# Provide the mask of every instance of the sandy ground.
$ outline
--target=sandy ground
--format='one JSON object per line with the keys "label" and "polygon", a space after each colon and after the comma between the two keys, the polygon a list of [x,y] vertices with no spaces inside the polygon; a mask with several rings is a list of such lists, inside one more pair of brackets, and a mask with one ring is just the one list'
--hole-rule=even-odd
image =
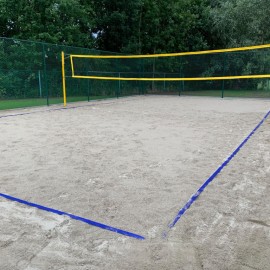
{"label": "sandy ground", "polygon": [[28,112],[32,114],[0,118],[0,192],[80,216],[145,236],[147,240],[137,240],[95,227],[61,216],[39,210],[0,198],[0,270],[69,269],[89,270],[96,269],[168,269],[199,270],[203,269],[270,270],[270,207],[269,203],[270,185],[270,118],[266,121],[228,165],[208,187],[168,234],[167,238],[162,237],[163,232],[189,198],[248,135],[270,109],[270,100],[231,99],[166,96],[148,96],[78,104],[83,107],[66,110],[49,110],[45,107],[1,112],[0,116]]}

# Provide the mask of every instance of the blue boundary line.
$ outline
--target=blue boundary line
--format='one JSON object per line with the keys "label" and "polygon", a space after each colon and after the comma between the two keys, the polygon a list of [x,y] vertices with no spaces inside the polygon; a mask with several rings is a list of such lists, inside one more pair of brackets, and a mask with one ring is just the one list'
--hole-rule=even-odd
{"label": "blue boundary line", "polygon": [[[179,211],[175,218],[173,220],[168,226],[168,230],[172,229],[179,220],[190,207],[198,198],[200,195],[204,190],[216,177],[222,170],[233,158],[247,142],[257,130],[264,122],[269,116],[270,115],[270,111],[269,111],[260,122],[252,131],[242,142],[233,152],[214,172],[201,186],[197,191],[187,202]],[[168,231],[164,231],[166,232],[163,232],[163,236],[166,237]]]}
{"label": "blue boundary line", "polygon": [[[143,236],[126,231],[113,227],[97,222],[75,215],[65,212],[37,204],[20,199],[6,194],[0,193],[0,196],[12,201],[15,201],[22,204],[40,209],[41,210],[49,212],[60,215],[64,215],[68,216],[72,219],[77,220],[102,229],[111,231],[120,234],[137,239],[142,240],[146,239]],[[97,104],[88,104],[84,105],[68,107],[54,108],[55,109],[40,110],[31,112],[17,113],[19,114],[0,115],[0,119],[3,118],[12,117],[31,114],[47,112],[52,111],[58,111],[63,110],[74,109],[84,107],[94,106]],[[116,102],[114,102],[106,102],[102,104],[112,104]]]}
{"label": "blue boundary line", "polygon": [[45,211],[59,215],[64,215],[69,217],[72,219],[80,221],[96,227],[126,236],[140,240],[145,240],[145,237],[144,237],[140,235],[136,234],[126,231],[113,227],[97,222],[75,215],[65,212],[51,208],[47,207],[37,204],[20,199],[6,194],[0,193],[0,196],[5,198],[6,199],[13,201],[32,207]]}

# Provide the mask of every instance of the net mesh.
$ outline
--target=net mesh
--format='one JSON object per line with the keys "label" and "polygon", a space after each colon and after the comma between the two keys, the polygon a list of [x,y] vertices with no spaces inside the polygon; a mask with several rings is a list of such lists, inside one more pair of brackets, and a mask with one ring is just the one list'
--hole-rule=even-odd
{"label": "net mesh", "polygon": [[71,55],[71,65],[74,78],[86,78],[98,80],[135,81],[141,81],[144,91],[148,93],[173,93],[182,92],[183,94],[206,95],[220,95],[220,91],[228,96],[269,96],[270,62],[270,45],[256,46],[223,50],[181,53],[175,54],[149,55],[112,56],[103,55],[99,56],[93,55]]}
{"label": "net mesh", "polygon": [[[61,59],[61,52],[63,51],[67,54],[106,54],[107,52],[74,47],[36,42],[5,38],[0,38],[0,109],[11,109],[15,108],[63,103]],[[121,87],[121,94],[118,90],[118,83],[114,82],[81,80],[79,79],[75,80],[71,78],[70,62],[67,57],[65,61],[67,66],[66,77],[66,82],[67,102],[80,101],[108,98],[124,95],[131,95],[139,93],[136,89],[136,84],[132,83],[126,87]]]}
{"label": "net mesh", "polygon": [[[267,59],[269,52],[269,47],[264,49],[260,49],[237,52],[216,53],[201,55],[191,55],[169,56],[165,57],[158,56],[146,58],[134,58],[126,56],[107,56],[101,55],[99,59],[94,55],[85,56],[79,55],[71,55],[71,63],[73,70],[73,77],[85,77],[99,79],[114,79],[119,80],[115,74],[121,73],[124,80],[147,80],[164,79],[164,73],[172,74],[171,78],[167,78],[164,80],[193,80],[213,79],[229,77],[230,80],[232,76],[248,76],[252,79],[252,76],[263,75],[270,76],[267,72],[269,72],[269,58]],[[181,74],[186,76],[181,79]],[[136,77],[133,75],[140,75]],[[177,75],[177,77],[172,76]]]}
{"label": "net mesh", "polygon": [[[270,97],[270,78],[250,79],[191,81],[172,81],[166,79],[193,78],[224,76],[260,75],[270,74],[270,48],[265,48],[242,51],[193,55],[182,55],[159,57],[118,58],[121,54],[60,45],[4,38],[0,38],[0,109],[8,109],[12,108],[63,103],[61,60],[61,51],[65,52],[67,102],[97,99],[142,94],[173,94],[217,96]],[[87,76],[114,77],[118,80],[72,78],[72,75]],[[140,78],[159,79],[159,81],[142,81],[138,80],[126,81],[121,81],[117,78]],[[73,75],[70,56],[75,55],[86,56],[93,55],[98,58],[85,58],[73,57],[74,73]],[[117,58],[101,58],[112,55]]]}

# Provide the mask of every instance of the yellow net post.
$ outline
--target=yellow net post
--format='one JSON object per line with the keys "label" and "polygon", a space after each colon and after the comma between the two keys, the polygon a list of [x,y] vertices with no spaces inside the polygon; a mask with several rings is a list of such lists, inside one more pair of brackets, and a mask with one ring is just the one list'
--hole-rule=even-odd
{"label": "yellow net post", "polygon": [[63,101],[65,107],[66,105],[66,90],[65,75],[65,64],[64,53],[62,50],[61,54],[62,60],[62,78],[63,94]]}

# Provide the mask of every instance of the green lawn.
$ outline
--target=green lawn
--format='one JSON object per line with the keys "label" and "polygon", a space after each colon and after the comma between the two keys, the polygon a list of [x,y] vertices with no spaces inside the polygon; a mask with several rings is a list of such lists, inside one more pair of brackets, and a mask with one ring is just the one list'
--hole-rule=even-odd
{"label": "green lawn", "polygon": [[[0,100],[0,110],[14,109],[19,108],[23,108],[37,106],[43,106],[47,105],[47,98],[34,98],[32,99],[20,99],[4,100]],[[224,90],[224,97],[240,97],[261,98],[270,98],[270,91],[254,91],[232,90]],[[200,90],[198,91],[181,91],[181,95],[205,96],[221,97],[221,90]],[[76,97],[67,97],[67,103],[73,102],[84,101],[88,100],[87,96],[80,96]],[[55,104],[59,104],[63,103],[63,98],[59,97],[60,98],[49,98],[49,105]],[[94,100],[110,98],[114,98],[114,96],[91,96],[89,100]],[[165,94],[177,94],[177,91],[172,93],[162,93]]]}
{"label": "green lawn", "polygon": [[[20,99],[4,100],[0,100],[0,110],[14,109],[19,108],[23,108],[37,106],[43,106],[47,105],[47,99],[45,98],[34,98],[32,99]],[[67,99],[67,103],[74,102],[82,101],[86,101],[88,100],[87,96],[80,96],[78,97],[68,97]],[[63,103],[63,98],[59,97],[61,98],[51,98],[49,99],[49,103],[50,105],[55,104],[59,104]],[[92,96],[91,95],[90,100],[94,100],[101,99],[110,98],[112,97],[106,96]]]}
{"label": "green lawn", "polygon": [[4,110],[11,109],[28,107],[37,106],[42,106],[47,104],[46,99],[41,99],[42,98],[38,99],[23,99],[5,100],[1,100],[0,103],[0,110]]}
{"label": "green lawn", "polygon": [[[270,98],[270,91],[254,91],[246,90],[248,91],[240,90],[224,90],[224,97],[240,97],[259,98]],[[183,95],[202,96],[206,96],[221,97],[222,93],[221,90],[200,90],[198,91],[182,91],[181,94]]]}

